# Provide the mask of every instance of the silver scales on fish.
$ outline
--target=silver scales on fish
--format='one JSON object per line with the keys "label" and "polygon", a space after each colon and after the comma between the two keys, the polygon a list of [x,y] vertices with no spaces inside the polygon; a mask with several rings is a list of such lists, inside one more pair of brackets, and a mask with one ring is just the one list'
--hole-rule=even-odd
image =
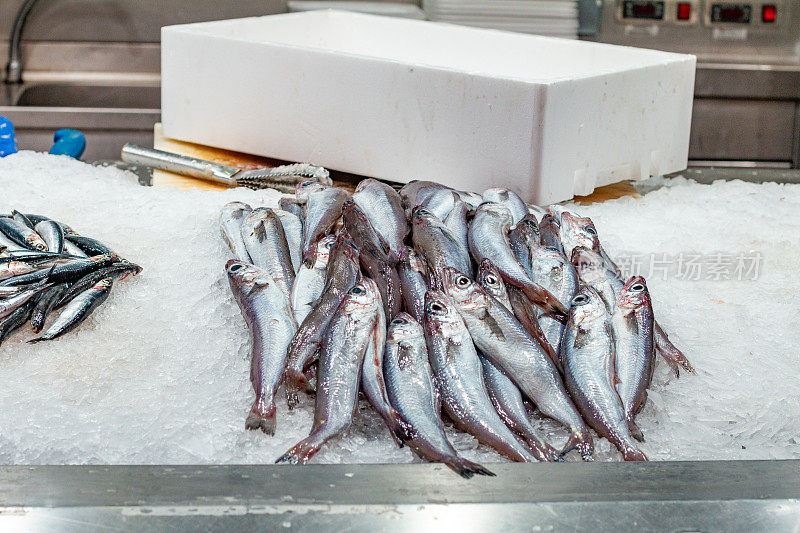
{"label": "silver scales on fish", "polygon": [[[392,439],[426,461],[442,462],[464,477],[493,474],[487,468],[461,457],[445,433],[445,420],[513,461],[561,461],[572,455],[591,461],[597,436],[610,440],[625,460],[648,460],[637,444],[645,439],[635,420],[645,401],[658,354],[678,375],[680,369],[693,373],[692,365],[655,321],[647,284],[640,275],[627,280],[603,249],[593,222],[557,204],[545,208],[529,205],[510,190],[495,188],[478,195],[427,181],[414,181],[397,190],[375,179],[364,179],[353,192],[316,181],[298,183],[294,197],[282,197],[279,210],[233,202],[222,207],[220,230],[234,257],[225,264],[230,285],[251,333],[251,380],[255,397],[244,426],[272,435],[279,430],[275,406],[282,386],[290,409],[296,407],[304,393],[315,396],[314,422],[309,434],[275,461],[303,465],[330,440],[343,437],[352,422],[361,392],[385,422]],[[531,422],[531,411],[558,422],[570,432],[566,442],[546,442]]]}

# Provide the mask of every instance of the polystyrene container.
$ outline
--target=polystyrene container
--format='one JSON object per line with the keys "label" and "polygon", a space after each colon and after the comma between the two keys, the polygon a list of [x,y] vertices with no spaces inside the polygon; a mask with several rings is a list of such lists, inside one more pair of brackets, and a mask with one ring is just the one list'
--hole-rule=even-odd
{"label": "polystyrene container", "polygon": [[564,200],[606,184],[682,170],[687,162],[695,64],[695,56],[336,11],[318,11],[173,26],[162,28],[162,122],[167,137],[288,160],[313,162],[334,169],[400,182],[426,178],[464,189],[479,191],[491,186],[505,186],[540,204]]}

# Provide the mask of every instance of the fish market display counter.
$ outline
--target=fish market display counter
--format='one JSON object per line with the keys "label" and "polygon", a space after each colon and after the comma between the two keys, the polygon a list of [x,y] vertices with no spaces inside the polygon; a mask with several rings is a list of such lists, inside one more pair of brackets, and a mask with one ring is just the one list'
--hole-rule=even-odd
{"label": "fish market display counter", "polygon": [[[580,527],[596,530],[737,531],[793,529],[800,523],[800,370],[794,338],[800,323],[795,299],[800,287],[796,272],[800,231],[800,189],[797,171],[759,169],[689,169],[684,178],[651,180],[638,185],[644,196],[574,207],[593,219],[611,256],[644,263],[658,317],[691,359],[698,373],[677,378],[664,364],[657,364],[648,400],[637,421],[648,439],[640,444],[650,463],[621,463],[619,454],[606,439],[596,439],[595,462],[510,463],[471,436],[446,428],[459,455],[488,466],[497,477],[460,478],[442,464],[417,464],[408,448],[397,448],[375,412],[360,408],[348,433],[323,447],[308,466],[272,465],[285,450],[309,433],[314,401],[306,398],[292,411],[278,401],[275,436],[244,430],[244,419],[251,404],[247,332],[225,277],[226,247],[219,235],[219,209],[230,200],[265,206],[279,201],[275,191],[182,191],[138,186],[136,177],[117,170],[29,152],[7,157],[0,166],[0,211],[43,212],[97,238],[142,267],[140,275],[116,286],[105,304],[76,331],[51,342],[29,344],[30,335],[13,335],[0,351],[0,497],[0,529],[122,530],[233,530],[246,526],[275,530],[408,529],[549,531]],[[562,445],[568,434],[556,424],[536,417],[536,428],[548,441]],[[687,271],[683,261],[700,254],[700,269]],[[701,185],[727,176],[742,182]]]}

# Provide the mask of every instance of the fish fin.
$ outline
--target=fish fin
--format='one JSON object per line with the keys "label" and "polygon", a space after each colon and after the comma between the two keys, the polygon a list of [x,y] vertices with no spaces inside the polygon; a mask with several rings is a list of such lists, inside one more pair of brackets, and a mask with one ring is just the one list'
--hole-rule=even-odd
{"label": "fish fin", "polygon": [[267,234],[265,224],[263,219],[256,224],[253,231],[253,235],[255,236],[259,243],[263,243],[267,238]]}
{"label": "fish fin", "polygon": [[[28,343],[33,344],[48,340],[50,339],[48,339],[43,337],[39,337],[37,338],[31,339],[27,341]],[[0,341],[1,343],[1,339]]]}
{"label": "fish fin", "polygon": [[568,312],[562,303],[551,293],[539,285],[529,280],[520,287],[530,302],[541,309],[547,314],[559,321],[565,323],[568,316]]}
{"label": "fish fin", "polygon": [[245,422],[246,429],[251,430],[260,429],[268,435],[274,435],[276,428],[276,407],[273,401],[269,406],[263,399],[256,399]]}
{"label": "fish fin", "polygon": [[482,475],[494,477],[496,474],[479,464],[460,457],[456,456],[451,458],[447,458],[441,461],[465,479],[469,479],[475,475]]}
{"label": "fish fin", "polygon": [[589,330],[584,329],[579,325],[576,326],[576,332],[573,344],[573,348],[578,349],[583,347],[587,341],[588,333],[589,335]]}
{"label": "fish fin", "polygon": [[686,356],[670,341],[666,333],[658,323],[654,323],[654,337],[656,348],[661,355],[670,365],[676,373],[676,377],[679,376],[679,371],[678,366],[690,373],[695,374],[696,372]]}
{"label": "fish fin", "polygon": [[593,441],[588,429],[585,428],[580,430],[572,432],[565,446],[560,453],[562,457],[570,451],[577,449],[581,455],[584,461],[592,461],[593,448]]}
{"label": "fish fin", "polygon": [[505,336],[502,329],[494,318],[489,312],[488,307],[484,307],[482,315],[479,319],[482,321],[488,326],[492,334],[498,336],[501,340],[505,340]]}
{"label": "fish fin", "polygon": [[302,464],[306,464],[311,457],[319,450],[324,442],[319,439],[315,438],[315,431],[310,436],[298,443],[276,460],[275,463]]}
{"label": "fish fin", "polygon": [[641,442],[645,442],[644,434],[632,418],[627,420],[627,425],[630,433],[633,438]]}
{"label": "fish fin", "polygon": [[624,461],[648,461],[647,457],[642,451],[635,447],[631,446],[625,446],[621,451]]}
{"label": "fish fin", "polygon": [[529,435],[523,435],[523,436],[528,447],[536,459],[543,462],[562,462],[564,461],[557,450],[535,435],[531,434]]}

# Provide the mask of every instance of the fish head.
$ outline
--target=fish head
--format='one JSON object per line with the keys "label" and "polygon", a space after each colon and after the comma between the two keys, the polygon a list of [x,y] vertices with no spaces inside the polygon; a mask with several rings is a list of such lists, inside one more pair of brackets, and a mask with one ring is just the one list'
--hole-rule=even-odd
{"label": "fish head", "polygon": [[315,264],[321,266],[327,265],[332,250],[336,242],[336,235],[326,235],[318,241],[317,246],[314,252]]}
{"label": "fish head", "polygon": [[363,276],[348,292],[341,305],[343,312],[351,314],[376,314],[381,303],[381,299],[377,284],[371,279]]}
{"label": "fish head", "polygon": [[387,335],[387,340],[394,343],[398,343],[407,338],[418,337],[423,335],[422,327],[412,316],[405,312],[401,312],[389,323]]}
{"label": "fish head", "polygon": [[92,289],[97,290],[101,290],[105,291],[110,290],[113,284],[113,278],[109,277],[108,278],[104,278],[99,281],[95,283]]}
{"label": "fish head", "polygon": [[583,285],[572,299],[569,314],[569,322],[576,325],[579,325],[593,321],[606,316],[608,313],[606,306],[599,294],[593,287]]}
{"label": "fish head", "polygon": [[343,255],[353,262],[358,263],[359,259],[359,251],[349,234],[345,229],[336,234],[334,243],[329,253],[329,259],[338,255]]}
{"label": "fish head", "polygon": [[506,294],[506,289],[498,270],[492,262],[488,258],[484,258],[479,266],[478,283],[490,294],[496,298],[504,299]]}
{"label": "fish head", "polygon": [[432,224],[437,221],[440,221],[438,217],[431,211],[427,208],[421,205],[414,207],[411,212],[411,223],[415,226]]}
{"label": "fish head", "polygon": [[450,337],[452,332],[463,322],[455,304],[448,295],[441,291],[435,290],[428,290],[425,295],[425,300],[424,311],[425,321],[424,325],[427,332],[432,335]]}
{"label": "fish head", "polygon": [[380,187],[380,183],[376,180],[372,178],[368,178],[359,182],[355,189],[355,193],[358,193],[368,188]]}
{"label": "fish head", "polygon": [[364,211],[358,205],[353,197],[351,195],[344,203],[342,207],[342,218],[353,223],[366,225],[370,223]]}
{"label": "fish head", "polygon": [[401,251],[399,261],[409,269],[418,273],[424,277],[427,275],[427,268],[425,264],[413,248],[409,246],[405,246]]}
{"label": "fish head", "polygon": [[633,310],[651,305],[651,301],[648,289],[644,277],[640,276],[634,276],[625,282],[616,299],[616,305],[621,308],[629,310]]}
{"label": "fish head", "polygon": [[307,202],[309,194],[326,189],[328,186],[313,180],[307,180],[297,184],[295,190],[295,195],[298,202],[303,203]]}
{"label": "fish head", "polygon": [[223,220],[230,220],[228,219],[241,220],[252,211],[251,206],[245,203],[237,201],[231,202],[224,205],[220,213],[220,218]]}
{"label": "fish head", "polygon": [[488,201],[479,205],[476,211],[476,217],[483,214],[497,218],[506,219],[510,225],[514,219],[510,209],[501,203]]}
{"label": "fish head", "polygon": [[571,254],[571,262],[581,279],[588,283],[605,278],[606,268],[602,256],[598,253],[588,248],[581,246],[574,248]]}
{"label": "fish head", "polygon": [[534,280],[545,278],[549,278],[555,281],[561,278],[565,269],[570,269],[574,268],[567,258],[557,248],[541,246],[533,249],[531,256],[531,267]]}
{"label": "fish head", "polygon": [[560,236],[566,247],[573,248],[579,246],[583,246],[597,252],[600,250],[600,245],[597,231],[592,220],[587,217],[579,217],[568,211],[564,211],[561,217]]}
{"label": "fish head", "polygon": [[226,272],[234,295],[249,295],[263,287],[268,286],[274,282],[266,271],[252,264],[231,258],[225,265]]}
{"label": "fish head", "polygon": [[479,285],[473,282],[469,277],[452,267],[445,267],[443,273],[443,283],[445,292],[461,309],[475,309],[485,307],[489,305],[487,292]]}
{"label": "fish head", "polygon": [[36,234],[30,234],[24,238],[26,242],[31,248],[40,251],[47,251],[48,249],[46,243]]}
{"label": "fish head", "polygon": [[541,243],[541,238],[539,226],[536,219],[536,216],[532,214],[528,214],[519,221],[516,226],[517,230],[520,231],[530,239],[537,243]]}
{"label": "fish head", "polygon": [[548,231],[557,235],[559,234],[560,223],[552,214],[548,213],[543,215],[538,224],[540,232]]}

